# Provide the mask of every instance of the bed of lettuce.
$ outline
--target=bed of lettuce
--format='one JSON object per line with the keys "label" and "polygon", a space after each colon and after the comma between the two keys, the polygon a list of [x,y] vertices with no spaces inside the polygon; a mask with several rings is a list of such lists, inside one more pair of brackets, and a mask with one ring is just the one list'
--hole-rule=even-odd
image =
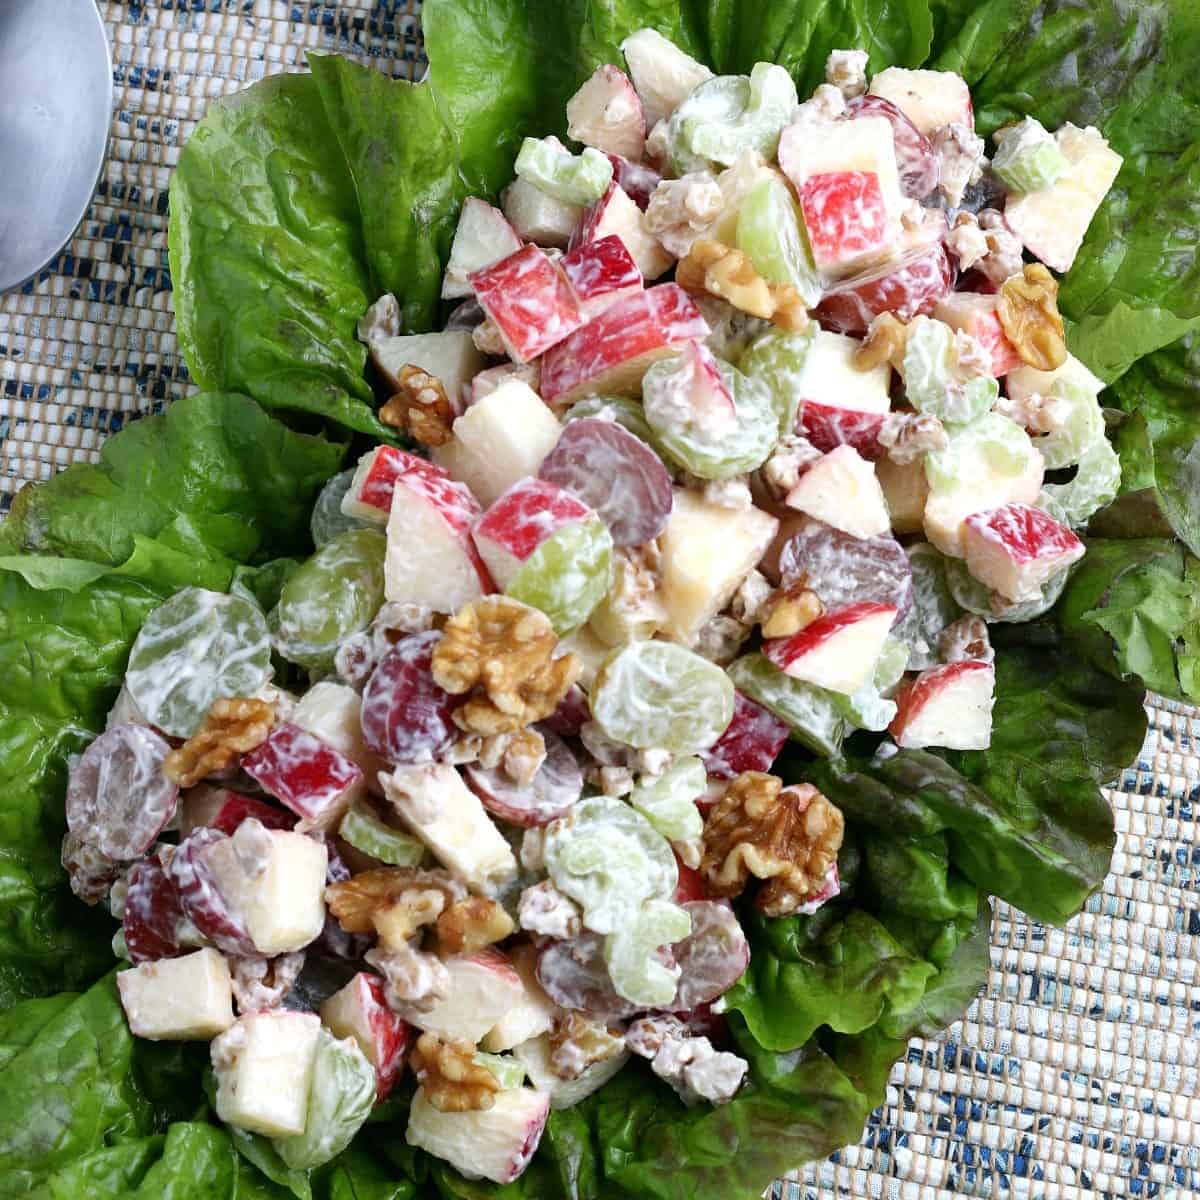
{"label": "bed of lettuce", "polygon": [[[171,187],[171,257],[178,331],[193,379],[203,390],[108,440],[99,466],[76,466],[20,495],[0,533],[0,1196],[398,1200],[409,1197],[732,1200],[758,1195],[771,1177],[856,1139],[909,1035],[933,1035],[960,1016],[987,975],[990,894],[1048,922],[1066,921],[1103,882],[1113,845],[1113,819],[1099,789],[1135,757],[1144,736],[1143,688],[1200,700],[1200,71],[1200,9],[1190,0],[987,0],[807,0],[425,0],[424,27],[431,72],[419,87],[394,81],[338,58],[310,55],[311,74],[272,78],[212,108],[182,156]],[[1092,523],[1089,552],[1052,615],[1029,626],[995,626],[999,669],[994,743],[988,752],[874,754],[874,742],[854,737],[839,762],[789,761],[845,808],[844,895],[812,917],[746,918],[755,954],[730,999],[730,1036],[751,1065],[750,1081],[731,1105],[687,1111],[648,1072],[633,1066],[578,1108],[553,1115],[532,1169],[507,1188],[470,1182],[405,1146],[402,1096],[381,1107],[353,1147],[327,1168],[300,1174],[216,1124],[202,1088],[205,1046],[135,1043],[126,1030],[112,982],[111,921],[73,901],[58,861],[67,760],[101,727],[140,621],[177,587],[247,588],[268,603],[295,558],[308,552],[308,511],[321,483],[344,464],[361,435],[383,436],[354,323],[377,293],[394,291],[413,330],[437,326],[440,274],[463,196],[494,193],[508,178],[521,136],[545,133],[576,86],[634,28],[653,25],[721,72],[747,71],[756,59],[783,63],[810,90],[831,47],[863,45],[872,66],[928,64],[961,72],[970,83],[983,133],[1026,111],[1048,124],[1098,124],[1126,161],[1060,293],[1073,351],[1110,385],[1104,400],[1125,473],[1121,496]]]}

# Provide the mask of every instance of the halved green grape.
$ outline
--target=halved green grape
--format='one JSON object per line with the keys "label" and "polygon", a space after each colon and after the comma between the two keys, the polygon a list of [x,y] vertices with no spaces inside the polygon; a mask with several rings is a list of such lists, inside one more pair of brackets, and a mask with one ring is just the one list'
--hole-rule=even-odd
{"label": "halved green grape", "polygon": [[566,816],[550,823],[545,830],[543,855],[546,868],[556,887],[581,905],[585,927],[599,933],[609,933],[628,927],[645,901],[673,895],[678,882],[678,864],[667,840],[639,813],[621,800],[602,796],[585,797]]}
{"label": "halved green grape", "polygon": [[256,696],[271,678],[271,640],[266,620],[258,607],[247,599],[197,588],[182,589],[150,613],[131,649],[125,685],[145,721],[171,736],[186,738],[196,732],[216,698]]}
{"label": "halved green grape", "polygon": [[[754,470],[766,460],[778,439],[778,421],[770,390],[761,381],[749,377],[727,363],[715,360],[721,379],[734,401],[737,423],[732,430],[720,428],[718,432],[710,432],[702,422],[679,421],[680,403],[657,407],[648,404],[645,411],[658,443],[668,460],[703,479],[724,479]],[[690,385],[678,373],[692,370],[687,357],[682,355],[658,361],[648,369],[643,380],[643,390],[648,395],[656,388],[680,390],[685,397]]]}
{"label": "halved green grape", "polygon": [[1006,128],[997,136],[997,148],[991,163],[992,171],[1011,190],[1024,193],[1043,190],[1054,184],[1069,167],[1068,161],[1051,134],[1034,118],[1026,117],[1021,121]]}
{"label": "halved green grape", "polygon": [[961,616],[961,608],[956,602],[946,579],[946,559],[931,543],[919,542],[907,548],[912,575],[913,604],[894,631],[894,635],[905,643],[909,651],[908,669],[919,671],[938,664],[940,660],[937,650],[938,639],[942,631]]}
{"label": "halved green grape", "polygon": [[510,1090],[521,1087],[525,1083],[526,1073],[525,1066],[518,1060],[510,1055],[500,1055],[476,1050],[474,1057],[475,1062],[487,1068],[497,1080],[502,1090]]}
{"label": "halved green grape", "polygon": [[582,399],[570,407],[563,416],[564,423],[581,418],[612,419],[658,452],[655,434],[646,418],[640,402],[626,397],[595,396]]}
{"label": "halved green grape", "polygon": [[1047,580],[1038,599],[1016,603],[1004,601],[998,611],[992,604],[993,593],[988,587],[977,580],[969,573],[964,560],[947,558],[945,562],[946,580],[955,600],[962,609],[995,623],[1023,623],[1043,615],[1053,607],[1065,587],[1070,571],[1065,569]]}
{"label": "halved green grape", "polygon": [[815,326],[802,333],[768,332],[751,344],[740,360],[739,369],[749,377],[761,381],[767,388],[778,419],[778,435],[783,436],[792,434],[795,429],[797,413],[802,396],[799,385],[805,363],[813,344]]}
{"label": "halved green grape", "polygon": [[926,475],[931,488],[936,491],[950,491],[977,487],[980,469],[989,469],[996,474],[1013,477],[1025,474],[1036,463],[1033,444],[1024,429],[1015,422],[996,413],[989,412],[967,425],[953,431],[946,449],[927,453],[924,460]]}
{"label": "halved green grape", "polygon": [[601,199],[612,180],[613,166],[605,154],[593,147],[585,147],[579,156],[546,140],[525,137],[515,162],[515,173],[544,193],[566,204],[585,205]]}
{"label": "halved green grape", "polygon": [[389,865],[400,866],[417,866],[425,857],[425,846],[420,840],[386,824],[365,803],[357,803],[347,811],[338,828],[338,835],[356,849],[369,856]]}
{"label": "halved green grape", "polygon": [[910,324],[903,364],[903,371],[907,398],[918,411],[935,416],[947,424],[964,425],[974,421],[989,411],[999,395],[998,382],[991,376],[969,377],[959,368],[954,331],[944,323],[924,316],[917,316]]}
{"label": "halved green grape", "polygon": [[887,728],[896,714],[897,706],[890,697],[903,675],[909,659],[909,647],[898,638],[888,637],[880,653],[873,675],[861,685],[857,691],[849,695],[830,693],[834,704],[853,727],[878,732]]}
{"label": "halved green grape", "polygon": [[543,542],[524,563],[507,588],[507,594],[545,613],[560,637],[581,626],[608,591],[613,541],[607,526],[595,515],[577,524],[565,526]]}
{"label": "halved green grape", "polygon": [[1065,379],[1057,379],[1052,386],[1052,396],[1065,408],[1058,428],[1033,440],[1033,445],[1042,454],[1047,470],[1060,469],[1078,463],[1083,454],[1105,436],[1105,422],[1097,396],[1078,384]]}
{"label": "halved green grape", "polygon": [[685,841],[699,837],[703,829],[703,820],[695,802],[704,791],[707,784],[707,773],[700,758],[689,756],[677,760],[659,776],[641,780],[629,797],[631,804],[665,837],[673,841]]}
{"label": "halved green grape", "polygon": [[728,668],[728,677],[737,689],[772,712],[790,727],[792,738],[816,753],[826,757],[838,757],[847,729],[846,719],[838,710],[829,692],[785,674],[761,654],[754,653],[735,660]]}
{"label": "halved green grape", "polygon": [[383,603],[386,536],[377,529],[355,529],[336,536],[302,564],[283,587],[279,602],[270,617],[276,648],[283,657],[313,671],[330,670],[338,645],[347,637],[366,628]]}
{"label": "halved green grape", "polygon": [[1121,462],[1107,437],[1102,437],[1080,454],[1075,478],[1064,484],[1047,483],[1043,490],[1061,509],[1069,526],[1077,528],[1083,526],[1093,514],[1116,498],[1120,487],[1121,475]]}
{"label": "halved green grape", "polygon": [[630,924],[613,932],[605,939],[604,956],[614,988],[626,1000],[644,1007],[655,1007],[670,1004],[674,997],[681,971],[677,965],[665,965],[654,953],[660,948],[682,940],[691,933],[692,921],[687,911],[672,902],[655,898],[646,902]]}
{"label": "halved green grape", "polygon": [[733,719],[734,685],[720,667],[681,646],[663,641],[633,642],[608,657],[602,665],[590,694],[591,715],[609,738],[639,748],[663,748],[686,754],[705,749],[715,743]]}
{"label": "halved green grape", "polygon": [[756,270],[767,280],[794,286],[806,307],[815,307],[821,298],[822,284],[814,265],[800,213],[792,193],[782,179],[770,176],[757,185],[745,199],[737,217],[736,246],[747,254]]}
{"label": "halved green grape", "polygon": [[355,474],[355,469],[351,468],[331,477],[320,491],[311,516],[310,528],[314,544],[318,549],[341,534],[350,530],[368,527],[368,523],[356,517],[346,515],[341,510],[342,501],[349,490]]}

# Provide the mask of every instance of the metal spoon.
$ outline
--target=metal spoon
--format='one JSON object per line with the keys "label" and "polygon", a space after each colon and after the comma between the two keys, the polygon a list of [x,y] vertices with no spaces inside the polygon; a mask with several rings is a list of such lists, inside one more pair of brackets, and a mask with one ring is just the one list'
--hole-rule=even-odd
{"label": "metal spoon", "polygon": [[106,152],[112,109],[112,66],[106,33],[94,0],[0,0],[0,291],[18,286],[52,261],[72,237],[92,200]]}

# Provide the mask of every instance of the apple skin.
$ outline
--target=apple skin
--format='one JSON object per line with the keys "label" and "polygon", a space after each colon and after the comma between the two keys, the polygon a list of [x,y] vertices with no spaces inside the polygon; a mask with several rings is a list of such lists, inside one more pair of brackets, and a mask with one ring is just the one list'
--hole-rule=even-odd
{"label": "apple skin", "polygon": [[963,750],[987,749],[990,744],[991,720],[995,673],[991,664],[975,660],[967,660],[929,668],[904,684],[895,697],[898,711],[888,730],[901,748],[923,748],[929,746]]}
{"label": "apple skin", "polygon": [[[826,613],[798,632],[786,638],[768,639],[763,645],[763,654],[784,673],[829,690],[849,694],[856,690],[869,674],[898,611],[894,606],[872,602],[858,602]],[[861,649],[855,640],[861,638]]]}
{"label": "apple skin", "polygon": [[929,315],[951,290],[955,275],[955,268],[943,245],[939,243],[921,248],[895,261],[869,269],[861,274],[845,279],[825,293],[816,311],[823,326],[845,334],[864,335],[874,317],[885,311],[894,313],[899,321],[908,322],[918,315]]}
{"label": "apple skin", "polygon": [[574,291],[580,313],[588,320],[618,301],[644,290],[644,280],[636,262],[619,236],[611,234],[597,240],[583,243],[571,250],[561,261],[561,267]]}
{"label": "apple skin", "polygon": [[1084,555],[1085,545],[1072,531],[1038,508],[1026,504],[1012,503],[995,509],[973,514],[964,521],[963,543],[968,570],[983,583],[1013,601],[1036,600],[1048,579]]}
{"label": "apple skin", "polygon": [[803,400],[797,412],[797,431],[805,436],[819,451],[828,452],[843,444],[848,444],[866,459],[875,460],[884,453],[878,439],[886,414],[877,412],[869,412]]}

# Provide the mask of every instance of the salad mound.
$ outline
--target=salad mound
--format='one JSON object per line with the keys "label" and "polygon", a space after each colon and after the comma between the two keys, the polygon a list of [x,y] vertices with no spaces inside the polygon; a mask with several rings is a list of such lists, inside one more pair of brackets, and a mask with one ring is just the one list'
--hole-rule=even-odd
{"label": "salad mound", "polygon": [[[239,1195],[749,1198],[782,1172],[855,1139],[911,1035],[935,1035],[961,1015],[987,977],[991,894],[1047,922],[1068,920],[1104,881],[1115,837],[1101,791],[1142,745],[1144,684],[1193,695],[1199,624],[1191,543],[1184,416],[1166,384],[1194,316],[1165,286],[1156,305],[1106,309],[1096,296],[1094,239],[1127,211],[1121,189],[1142,144],[1124,117],[1102,132],[1049,94],[1042,119],[975,120],[996,93],[973,56],[995,57],[1012,13],[983,6],[927,70],[920,21],[874,32],[870,47],[733,63],[715,33],[588,24],[587,71],[555,65],[545,85],[565,102],[564,142],[507,76],[494,95],[524,104],[507,128],[436,50],[457,20],[461,55],[493,53],[461,9],[428,0],[431,82],[412,89],[331,57],[214,107],[189,144],[171,188],[179,329],[195,379],[217,391],[192,396],[108,441],[103,460],[23,493],[0,537],[4,621],[21,651],[0,680],[14,799],[50,829],[65,794],[61,863],[89,911],[37,903],[60,876],[41,842],[11,884],[0,990],[11,1000],[97,979],[114,951],[124,966],[80,996],[28,1001],[1,1015],[9,1082],[53,1079],[52,1098],[28,1097],[38,1151],[13,1134],[0,1176],[74,1192],[102,1178],[155,1195],[186,1175]],[[272,419],[262,408],[320,415],[357,434],[352,448]],[[1137,351],[1098,350],[1124,319]],[[1102,397],[1145,406],[1117,427]],[[252,282],[269,257],[272,288]]]}

